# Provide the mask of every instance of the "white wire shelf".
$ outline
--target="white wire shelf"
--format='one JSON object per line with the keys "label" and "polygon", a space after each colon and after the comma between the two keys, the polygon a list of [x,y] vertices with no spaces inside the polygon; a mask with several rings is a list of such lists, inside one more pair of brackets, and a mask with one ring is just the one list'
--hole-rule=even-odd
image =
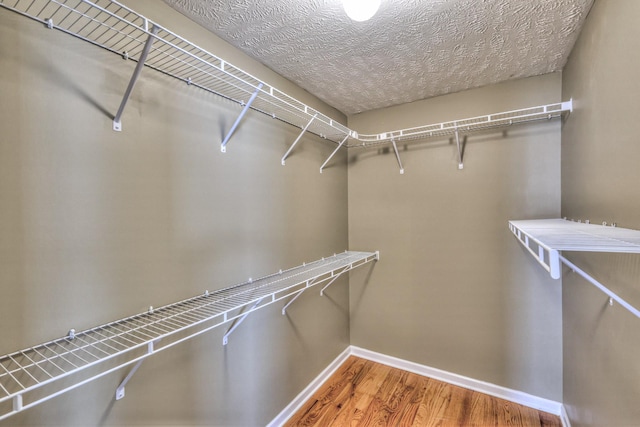
{"label": "white wire shelf", "polygon": [[224,337],[223,344],[227,342],[228,337],[248,314],[288,297],[294,296],[290,303],[308,288],[324,283],[323,291],[344,273],[379,258],[378,253],[364,252],[345,252],[339,254],[258,279],[213,292],[201,295],[100,326],[80,332],[71,331],[67,336],[0,357],[0,420],[55,397],[61,394],[126,366],[138,363],[122,383],[116,394],[117,399],[124,397],[124,386],[140,363],[151,355],[199,335],[228,322],[235,321]]}
{"label": "white wire shelf", "polygon": [[[560,278],[559,263],[557,259],[559,251],[605,252],[628,253],[640,253],[640,231],[616,227],[575,222],[562,219],[543,219],[534,220],[509,221],[510,230],[531,253],[551,274],[553,278]],[[533,246],[537,246],[538,250],[534,250]]]}
{"label": "white wire shelf", "polygon": [[[301,128],[315,117],[308,131],[336,142],[341,141],[350,130],[327,116],[293,98],[211,53],[201,48],[115,1],[109,0],[3,0],[0,6],[41,22],[46,25],[72,35],[135,61],[140,58],[147,40],[152,36],[153,42],[144,65],[200,88],[245,105],[262,82],[262,86],[251,108]],[[154,27],[158,31],[152,34]]]}
{"label": "white wire shelf", "polygon": [[615,301],[640,319],[640,311],[577,266],[562,255],[561,251],[616,253],[640,253],[640,231],[613,226],[599,225],[570,221],[563,219],[542,219],[540,220],[531,220],[509,221],[509,229],[534,258],[549,272],[552,278],[558,279],[562,276],[561,263],[566,265],[609,296],[611,305]]}
{"label": "white wire shelf", "polygon": [[399,142],[402,141],[422,138],[454,135],[456,131],[464,133],[537,121],[558,118],[572,111],[572,100],[569,101],[532,107],[457,120],[392,131],[373,135],[359,135],[360,145],[369,146],[387,143],[392,140]]}
{"label": "white wire shelf", "polygon": [[[141,59],[146,66],[208,91],[268,115],[339,144],[339,147],[364,147],[479,130],[559,117],[572,110],[572,101],[563,102],[482,116],[374,134],[360,134],[244,71],[113,0],[1,0],[0,6],[38,21],[46,25],[82,39],[136,62]],[[123,101],[122,110],[138,76],[135,72]],[[120,110],[113,127],[120,131]],[[223,152],[228,138],[223,143]],[[244,109],[237,121],[244,115]],[[147,43],[150,48],[145,52]]]}

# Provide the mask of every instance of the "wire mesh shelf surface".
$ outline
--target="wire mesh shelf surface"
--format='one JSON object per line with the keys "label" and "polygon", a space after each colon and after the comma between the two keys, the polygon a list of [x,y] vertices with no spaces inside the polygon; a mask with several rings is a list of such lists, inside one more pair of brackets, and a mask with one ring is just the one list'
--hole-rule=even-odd
{"label": "wire mesh shelf surface", "polygon": [[556,118],[572,110],[571,101],[495,114],[368,135],[358,133],[246,72],[155,23],[114,0],[1,0],[0,6],[39,21],[51,28],[55,28],[135,61],[139,59],[149,38],[154,40],[144,65],[210,92],[244,105],[257,93],[251,104],[251,108],[339,144],[346,136],[352,140],[344,143],[343,147],[362,147],[421,138],[449,135],[457,130],[469,132],[491,127],[506,126],[536,120]]}
{"label": "wire mesh shelf surface", "polygon": [[640,231],[617,227],[575,222],[562,219],[545,219],[541,220],[531,220],[509,221],[513,233],[519,232],[543,247],[560,251],[618,252],[627,253],[640,253]]}
{"label": "wire mesh shelf surface", "polygon": [[563,251],[616,253],[640,253],[640,231],[612,226],[570,221],[563,219],[542,219],[540,220],[531,220],[509,221],[509,229],[523,246],[550,274],[552,278],[559,279],[562,275],[561,264],[565,264],[573,271],[606,294],[609,298],[609,305],[613,305],[614,300],[639,319],[640,311],[635,307],[572,262],[559,252]]}
{"label": "wire mesh shelf surface", "polygon": [[363,252],[346,252],[258,279],[198,296],[77,333],[72,331],[64,337],[0,357],[0,420],[123,367],[144,359],[150,355],[175,345],[282,299],[299,293],[310,287],[333,280],[352,269],[378,259],[377,253]]}

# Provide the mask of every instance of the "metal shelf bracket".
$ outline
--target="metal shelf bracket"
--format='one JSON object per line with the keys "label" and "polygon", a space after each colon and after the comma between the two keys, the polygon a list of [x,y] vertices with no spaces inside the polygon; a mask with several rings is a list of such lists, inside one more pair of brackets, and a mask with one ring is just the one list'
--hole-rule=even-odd
{"label": "metal shelf bracket", "polygon": [[[330,281],[321,289],[320,294],[322,296],[324,296],[324,291],[330,286],[340,277],[345,273],[353,269],[353,264],[349,264],[351,265],[345,266],[342,270],[335,272],[331,273],[332,277]],[[376,260],[377,262],[377,257]]]}
{"label": "metal shelf bracket", "polygon": [[282,308],[282,315],[286,315],[286,309],[305,291],[310,287],[315,285],[318,279],[317,277],[307,281],[306,280],[305,287],[296,293],[291,300],[288,301],[286,305]]}
{"label": "metal shelf bracket", "polygon": [[325,167],[332,158],[339,150],[348,139],[350,135],[348,133],[342,141],[341,141],[337,147],[322,165],[320,168],[320,173],[322,173]]}
{"label": "metal shelf bracket", "polygon": [[121,119],[123,113],[134,87],[140,75],[145,62],[151,49],[154,40],[160,28],[158,26],[154,25],[151,30],[150,34],[148,36],[141,54],[139,58],[133,73],[118,110],[113,121],[113,131],[122,131]]}
{"label": "metal shelf bracket", "polygon": [[225,334],[224,334],[222,343],[226,346],[228,343],[228,338],[239,325],[255,310],[262,301],[264,297],[259,299],[250,307],[248,311],[235,321]]}
{"label": "metal shelf bracket", "polygon": [[[125,386],[131,379],[145,360],[146,360],[146,356],[145,358],[139,360],[131,369],[127,375],[119,385],[116,390],[115,396],[116,400],[120,400],[125,397]],[[147,344],[147,356],[154,353],[154,345],[158,343],[161,340],[156,340]]]}
{"label": "metal shelf bracket", "polygon": [[394,149],[395,154],[400,170],[400,174],[404,174],[404,170],[399,154],[395,140],[396,139],[391,139],[392,144]]}
{"label": "metal shelf bracket", "polygon": [[461,170],[464,168],[463,160],[464,154],[464,143],[460,141],[459,132],[458,128],[456,126],[455,131],[455,136],[458,155],[458,169]]}
{"label": "metal shelf bracket", "polygon": [[288,157],[290,153],[302,137],[317,116],[317,112],[309,121],[303,129],[299,135],[284,155],[281,160],[281,163],[284,167],[286,158]]}
{"label": "metal shelf bracket", "polygon": [[231,137],[258,95],[263,86],[263,83],[259,83],[255,91],[251,96],[238,117],[224,139],[221,144],[221,152],[226,153],[226,146]]}
{"label": "metal shelf bracket", "polygon": [[282,312],[281,310],[283,316],[286,315],[286,309],[307,289],[305,286],[305,288],[301,290],[296,294],[294,296],[291,300],[287,302],[287,304],[282,308]]}

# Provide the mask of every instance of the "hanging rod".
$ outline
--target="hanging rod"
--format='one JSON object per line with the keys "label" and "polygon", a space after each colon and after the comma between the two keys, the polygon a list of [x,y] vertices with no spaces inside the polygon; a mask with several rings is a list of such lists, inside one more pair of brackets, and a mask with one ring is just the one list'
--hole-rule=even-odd
{"label": "hanging rod", "polygon": [[[559,117],[572,111],[572,101],[551,104],[476,117],[368,135],[358,133],[215,55],[201,48],[114,0],[3,0],[0,6],[43,23],[48,29],[57,29],[115,53],[180,80],[191,86],[195,86],[302,129],[308,127],[307,131],[347,148],[364,148],[384,144],[391,144],[416,139],[455,134],[455,128],[464,133],[484,129]],[[115,129],[119,129],[119,121],[113,125]],[[145,53],[145,45],[150,45]]]}
{"label": "hanging rod", "polygon": [[609,296],[611,302],[615,300],[631,313],[640,318],[640,311],[574,264],[561,254],[562,251],[616,253],[640,253],[640,231],[613,226],[601,225],[569,221],[565,219],[542,219],[540,220],[531,220],[509,221],[509,229],[530,254],[549,272],[552,278],[558,279],[562,276],[561,264],[564,264]]}
{"label": "hanging rod", "polygon": [[151,308],[146,312],[80,332],[71,330],[66,336],[0,357],[0,420],[44,402],[93,380],[130,365],[135,366],[119,386],[116,395],[117,399],[124,397],[124,387],[140,364],[147,357],[204,333],[223,324],[238,320],[257,310],[296,294],[305,289],[308,283],[316,285],[333,281],[336,275],[379,259],[378,252],[350,252],[339,254],[273,274],[265,277],[201,295],[159,308]]}

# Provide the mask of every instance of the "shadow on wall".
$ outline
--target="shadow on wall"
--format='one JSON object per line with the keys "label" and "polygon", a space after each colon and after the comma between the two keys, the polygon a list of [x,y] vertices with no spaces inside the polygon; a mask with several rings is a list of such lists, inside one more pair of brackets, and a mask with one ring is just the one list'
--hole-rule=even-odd
{"label": "shadow on wall", "polygon": [[[371,280],[376,265],[378,261],[370,264],[368,270],[358,270],[352,272],[350,276],[350,301],[351,313],[356,312],[361,304],[362,298]],[[363,280],[360,280],[361,275],[365,273],[362,271],[366,271],[366,275]],[[353,277],[357,280],[352,281]]]}

